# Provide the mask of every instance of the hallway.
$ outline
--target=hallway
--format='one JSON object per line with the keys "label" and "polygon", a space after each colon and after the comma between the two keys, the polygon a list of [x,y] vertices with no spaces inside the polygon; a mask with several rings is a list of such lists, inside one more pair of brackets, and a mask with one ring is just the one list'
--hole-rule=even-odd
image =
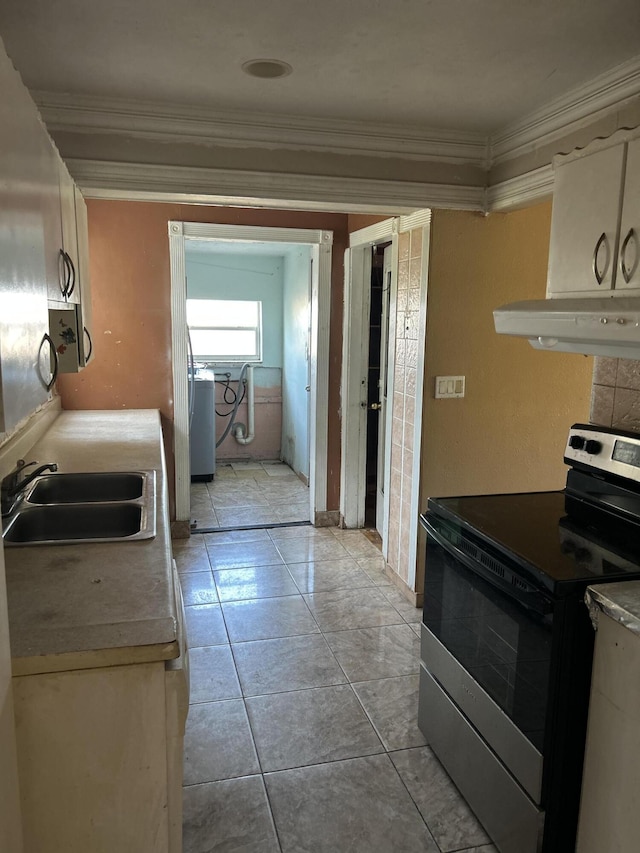
{"label": "hallway", "polygon": [[296,527],[208,533],[173,543],[184,592],[191,651],[191,703],[185,740],[184,793],[184,853],[343,853],[454,853],[496,853],[484,833],[425,742],[416,725],[420,615],[387,580],[380,552],[361,531]]}

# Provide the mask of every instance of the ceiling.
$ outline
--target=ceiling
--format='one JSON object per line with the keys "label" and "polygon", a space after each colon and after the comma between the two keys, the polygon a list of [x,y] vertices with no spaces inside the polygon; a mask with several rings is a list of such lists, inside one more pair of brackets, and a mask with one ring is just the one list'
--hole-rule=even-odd
{"label": "ceiling", "polygon": [[[236,0],[224,3],[219,0],[47,0],[2,0],[0,7],[0,36],[29,89],[80,96],[117,98],[219,110],[397,124],[491,134],[639,53],[640,7],[638,0],[399,0],[386,4],[376,0],[326,0],[322,3],[302,3],[298,0]],[[293,65],[291,76],[272,80],[254,79],[241,72],[242,63],[255,58],[277,58]]]}

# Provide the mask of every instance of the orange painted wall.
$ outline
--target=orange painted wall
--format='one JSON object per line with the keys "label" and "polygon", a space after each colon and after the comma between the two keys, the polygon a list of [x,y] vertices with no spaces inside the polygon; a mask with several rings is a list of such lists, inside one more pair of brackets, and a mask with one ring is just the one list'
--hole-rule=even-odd
{"label": "orange painted wall", "polygon": [[167,222],[171,220],[330,230],[334,233],[330,330],[328,470],[327,505],[330,510],[339,507],[340,455],[340,420],[339,416],[343,304],[343,256],[348,240],[348,215],[305,212],[213,207],[179,204],[88,200],[88,209],[95,359],[79,374],[59,377],[58,386],[64,409],[158,408],[162,416],[170,480],[173,474],[173,412],[171,358],[170,264]]}

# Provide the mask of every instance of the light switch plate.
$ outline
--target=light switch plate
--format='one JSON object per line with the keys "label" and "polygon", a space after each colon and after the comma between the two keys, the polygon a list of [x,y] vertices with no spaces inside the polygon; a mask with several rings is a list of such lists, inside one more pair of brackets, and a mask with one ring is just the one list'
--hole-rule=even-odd
{"label": "light switch plate", "polygon": [[435,376],[435,398],[461,398],[465,396],[465,376]]}

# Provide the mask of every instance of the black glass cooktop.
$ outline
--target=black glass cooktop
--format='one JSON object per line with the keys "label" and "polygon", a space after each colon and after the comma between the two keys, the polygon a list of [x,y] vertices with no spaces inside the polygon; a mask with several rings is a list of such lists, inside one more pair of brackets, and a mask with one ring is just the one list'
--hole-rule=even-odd
{"label": "black glass cooktop", "polygon": [[625,535],[607,528],[606,520],[596,529],[567,514],[564,491],[438,498],[429,498],[428,512],[441,518],[460,531],[460,535],[483,540],[514,561],[539,583],[558,594],[569,591],[570,587],[603,581],[640,577],[640,535]]}

